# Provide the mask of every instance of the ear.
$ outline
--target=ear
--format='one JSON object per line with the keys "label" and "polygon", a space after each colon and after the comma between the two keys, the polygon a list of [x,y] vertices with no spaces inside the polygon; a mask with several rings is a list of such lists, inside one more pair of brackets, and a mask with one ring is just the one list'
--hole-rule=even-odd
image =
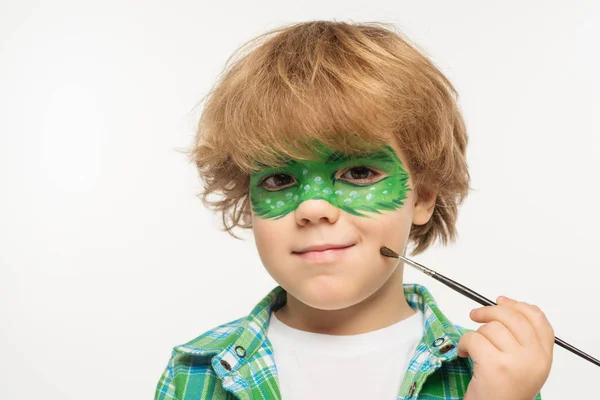
{"label": "ear", "polygon": [[430,219],[433,213],[435,207],[437,196],[437,191],[430,189],[426,190],[428,191],[423,191],[422,198],[417,201],[414,206],[413,213],[413,224],[418,225],[423,225],[427,223]]}

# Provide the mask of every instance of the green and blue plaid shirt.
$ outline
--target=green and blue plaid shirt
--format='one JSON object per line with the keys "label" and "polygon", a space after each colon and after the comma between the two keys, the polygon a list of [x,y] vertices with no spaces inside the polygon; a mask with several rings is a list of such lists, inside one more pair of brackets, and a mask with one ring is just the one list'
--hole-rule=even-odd
{"label": "green and blue plaid shirt", "polygon": [[[286,292],[278,285],[257,304],[248,316],[221,325],[182,345],[174,347],[171,358],[158,383],[155,394],[155,400],[199,400],[203,399],[226,400],[272,400],[281,399],[272,347],[267,337],[267,330],[271,313],[285,304]],[[443,315],[429,291],[423,286],[416,284],[404,284],[405,297],[411,308],[424,312],[424,334],[410,362],[398,394],[398,399],[439,400],[458,400],[463,398],[472,375],[473,362],[471,358],[458,358],[457,347],[461,336],[469,330],[453,324]],[[542,400],[539,393],[535,400]],[[343,386],[349,382],[338,382]],[[370,382],[359,382],[366,385]]]}

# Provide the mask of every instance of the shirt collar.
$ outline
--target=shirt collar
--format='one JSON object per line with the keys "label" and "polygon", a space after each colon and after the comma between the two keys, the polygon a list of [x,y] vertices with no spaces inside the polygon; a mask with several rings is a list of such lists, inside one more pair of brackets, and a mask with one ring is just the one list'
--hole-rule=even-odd
{"label": "shirt collar", "polygon": [[[174,348],[175,353],[205,356],[218,355],[217,362],[226,361],[229,367],[228,372],[234,371],[257,351],[264,346],[271,313],[284,305],[287,298],[287,293],[281,286],[277,286],[266,295],[252,310],[248,316],[213,329],[193,340]],[[421,310],[424,315],[424,335],[420,345],[426,346],[429,351],[427,356],[434,355],[439,362],[456,358],[457,347],[461,334],[456,326],[452,324],[440,310],[435,300],[431,294],[424,286],[417,284],[403,284],[405,297],[411,308]]]}

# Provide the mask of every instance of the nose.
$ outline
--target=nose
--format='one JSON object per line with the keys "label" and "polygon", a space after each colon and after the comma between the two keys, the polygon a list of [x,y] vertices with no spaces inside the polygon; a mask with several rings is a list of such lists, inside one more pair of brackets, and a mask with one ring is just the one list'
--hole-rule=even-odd
{"label": "nose", "polygon": [[315,224],[322,221],[331,223],[335,223],[339,217],[341,210],[334,206],[325,200],[317,199],[309,199],[311,200],[306,200],[299,204],[295,211],[296,220],[299,226],[304,226],[311,223]]}

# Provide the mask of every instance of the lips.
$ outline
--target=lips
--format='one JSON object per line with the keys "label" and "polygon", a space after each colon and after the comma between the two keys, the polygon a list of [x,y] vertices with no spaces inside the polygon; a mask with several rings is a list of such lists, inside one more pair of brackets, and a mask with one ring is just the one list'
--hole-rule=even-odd
{"label": "lips", "polygon": [[355,244],[323,244],[319,245],[316,245],[310,246],[298,251],[294,251],[293,253],[298,253],[300,254],[308,252],[320,252],[328,250],[337,249],[341,249],[350,247],[354,245]]}
{"label": "lips", "polygon": [[315,265],[325,265],[340,264],[343,260],[347,258],[350,253],[350,249],[355,246],[352,244],[348,245],[346,244],[340,245],[327,244],[323,245],[311,246],[297,252],[293,252],[294,255],[307,263]]}

